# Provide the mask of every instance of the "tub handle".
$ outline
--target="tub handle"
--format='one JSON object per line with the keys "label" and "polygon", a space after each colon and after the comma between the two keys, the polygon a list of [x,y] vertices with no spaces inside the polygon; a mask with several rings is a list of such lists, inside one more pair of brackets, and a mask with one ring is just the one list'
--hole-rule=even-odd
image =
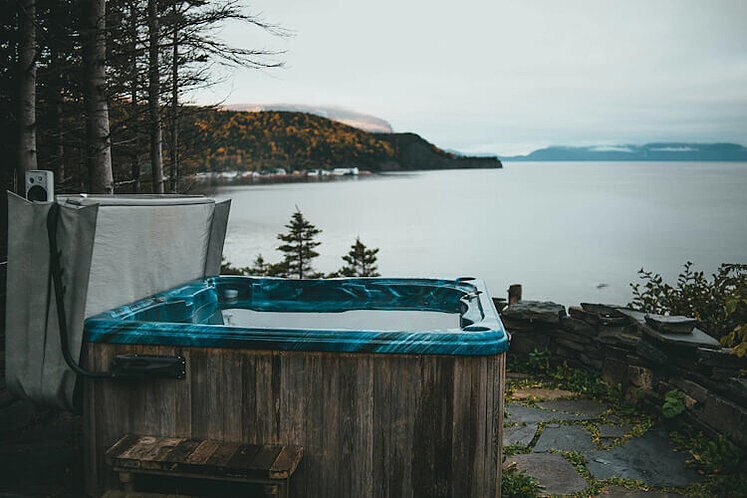
{"label": "tub handle", "polygon": [[184,379],[186,376],[186,359],[182,356],[141,355],[137,354],[127,354],[125,355],[117,355],[110,361],[109,371],[114,378],[133,379],[143,379],[153,377],[161,378]]}

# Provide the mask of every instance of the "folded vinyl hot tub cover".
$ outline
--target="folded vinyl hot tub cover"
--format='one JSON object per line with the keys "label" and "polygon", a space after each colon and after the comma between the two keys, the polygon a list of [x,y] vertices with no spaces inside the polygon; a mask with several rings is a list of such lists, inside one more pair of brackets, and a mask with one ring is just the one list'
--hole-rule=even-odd
{"label": "folded vinyl hot tub cover", "polygon": [[[74,360],[79,362],[84,321],[87,317],[149,296],[195,279],[218,275],[231,201],[218,202],[202,196],[102,196],[58,196],[57,244],[59,248],[70,351]],[[51,278],[47,218],[52,202],[31,202],[8,191],[8,257],[6,319],[6,383],[11,392],[41,404],[75,410],[76,376],[66,364],[61,351],[55,299]]]}

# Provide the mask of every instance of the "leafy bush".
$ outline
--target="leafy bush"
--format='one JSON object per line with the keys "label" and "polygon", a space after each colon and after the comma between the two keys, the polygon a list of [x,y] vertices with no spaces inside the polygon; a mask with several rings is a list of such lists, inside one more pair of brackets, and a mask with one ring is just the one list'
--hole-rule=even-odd
{"label": "leafy bush", "polygon": [[707,477],[705,481],[688,486],[688,496],[747,497],[747,474],[745,474],[745,453],[725,435],[720,434],[715,437],[699,432],[695,432],[691,426],[684,426],[670,433],[672,440],[676,442],[679,447],[689,453],[688,465]]}
{"label": "leafy bush", "polygon": [[677,389],[668,391],[665,395],[664,402],[662,408],[662,414],[665,418],[670,419],[674,418],[681,414],[685,410],[684,399],[684,394]]}
{"label": "leafy bush", "polygon": [[727,319],[731,319],[737,322],[732,331],[721,338],[722,344],[728,347],[734,347],[732,352],[742,358],[747,352],[747,294],[744,293],[744,289],[742,286],[735,295],[727,298],[725,302]]}
{"label": "leafy bush", "polygon": [[725,346],[739,346],[743,355],[747,345],[743,345],[747,335],[744,325],[747,320],[747,264],[722,264],[709,280],[702,271],[694,271],[692,262],[687,261],[674,286],[665,283],[661,275],[642,269],[638,272],[643,283],[631,283],[634,299],[629,305],[632,309],[649,313],[690,316],[695,317],[706,332],[717,338],[725,338],[722,342]]}
{"label": "leafy bush", "polygon": [[741,461],[744,456],[740,449],[725,436],[721,433],[715,438],[707,438],[703,434],[699,434],[694,440],[690,448],[690,452],[693,458],[693,463],[707,474],[730,474],[738,471],[741,466]]}
{"label": "leafy bush", "polygon": [[536,349],[529,353],[528,363],[530,367],[536,371],[543,372],[543,373],[549,371],[550,367],[550,351],[546,348],[541,351],[539,351]]}

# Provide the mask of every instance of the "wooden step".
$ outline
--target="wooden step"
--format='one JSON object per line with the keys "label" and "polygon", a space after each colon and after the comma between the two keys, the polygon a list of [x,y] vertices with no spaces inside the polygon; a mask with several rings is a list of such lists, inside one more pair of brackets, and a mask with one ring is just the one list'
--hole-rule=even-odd
{"label": "wooden step", "polygon": [[290,478],[296,469],[303,455],[303,448],[294,446],[245,444],[206,439],[192,439],[128,434],[121,437],[106,453],[107,462],[115,472],[119,473],[126,491],[132,491],[132,476],[138,474],[149,474],[263,484],[273,487],[278,484],[285,488]]}

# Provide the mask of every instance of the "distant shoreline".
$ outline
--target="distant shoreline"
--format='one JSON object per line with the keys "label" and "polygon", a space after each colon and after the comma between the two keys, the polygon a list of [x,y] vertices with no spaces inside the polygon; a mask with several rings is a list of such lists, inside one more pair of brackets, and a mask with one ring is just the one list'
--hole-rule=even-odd
{"label": "distant shoreline", "polygon": [[441,171],[473,171],[502,169],[487,167],[485,168],[457,168],[422,170],[403,170],[371,172],[367,171],[361,171],[356,175],[306,175],[300,172],[296,172],[284,174],[270,174],[255,176],[228,175],[224,176],[218,173],[206,180],[197,180],[194,174],[183,177],[182,181],[186,184],[184,188],[185,192],[194,193],[203,193],[214,192],[215,188],[230,187],[289,184],[300,183],[326,183],[369,180],[396,175],[403,175]]}
{"label": "distant shoreline", "polygon": [[586,147],[552,146],[536,150],[526,155],[510,156],[498,156],[503,161],[524,162],[522,161],[551,162],[584,161],[605,162],[747,162],[747,148],[739,144],[733,143],[696,143],[674,142],[660,142],[638,145],[590,146]]}
{"label": "distant shoreline", "polygon": [[369,178],[375,174],[369,171],[362,170],[352,174],[311,174],[304,172],[295,171],[288,173],[275,173],[257,174],[242,172],[203,173],[193,174],[186,177],[185,181],[197,189],[208,187],[241,186],[271,184],[298,183],[312,183],[331,182],[345,180],[356,180],[360,178]]}
{"label": "distant shoreline", "polygon": [[747,158],[743,159],[727,160],[703,159],[533,159],[518,159],[509,157],[500,159],[504,163],[568,163],[572,162],[599,163],[733,163],[737,164],[742,163],[747,163]]}

